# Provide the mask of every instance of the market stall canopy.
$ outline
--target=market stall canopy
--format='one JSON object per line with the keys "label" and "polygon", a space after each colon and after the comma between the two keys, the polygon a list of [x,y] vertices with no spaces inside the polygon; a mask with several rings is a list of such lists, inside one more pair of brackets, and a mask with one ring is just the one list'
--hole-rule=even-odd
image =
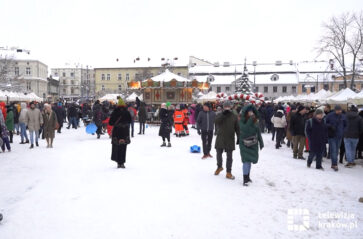
{"label": "market stall canopy", "polygon": [[348,88],[346,88],[333,95],[328,98],[327,97],[326,103],[333,104],[346,104],[349,102],[349,98],[350,99],[357,95],[355,92]]}
{"label": "market stall canopy", "polygon": [[164,72],[159,75],[153,77],[149,79],[144,80],[144,82],[150,80],[154,81],[155,82],[169,82],[173,80],[175,80],[181,82],[188,82],[192,81],[188,79],[173,73],[168,70],[164,70],[166,71]]}
{"label": "market stall canopy", "polygon": [[137,99],[138,97],[141,102],[143,98],[142,96],[143,95],[139,96],[134,92],[126,98],[126,102],[136,102],[136,97]]}
{"label": "market stall canopy", "polygon": [[216,101],[217,99],[217,93],[216,93],[212,91],[211,91],[206,94],[202,96],[198,99],[198,102]]}
{"label": "market stall canopy", "polygon": [[102,101],[100,102],[104,101],[108,101],[117,102],[117,97],[123,97],[123,95],[121,94],[106,94],[106,95],[102,97],[98,100]]}
{"label": "market stall canopy", "polygon": [[37,102],[43,101],[43,99],[39,97],[34,93],[33,92],[28,94],[20,92],[14,92],[4,91],[0,91],[0,100],[5,101],[7,100],[12,101],[39,101]]}
{"label": "market stall canopy", "polygon": [[357,94],[349,99],[349,103],[352,103],[358,105],[363,105],[363,90]]}

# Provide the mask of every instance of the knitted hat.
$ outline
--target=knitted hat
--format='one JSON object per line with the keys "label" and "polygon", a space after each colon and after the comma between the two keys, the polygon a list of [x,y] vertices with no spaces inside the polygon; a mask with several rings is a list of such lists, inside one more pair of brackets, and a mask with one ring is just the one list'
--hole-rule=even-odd
{"label": "knitted hat", "polygon": [[166,104],[167,107],[170,107],[171,105],[170,101],[169,103],[168,101]]}
{"label": "knitted hat", "polygon": [[120,97],[118,101],[118,105],[117,103],[118,106],[124,106],[122,107],[126,106],[126,105],[122,98]]}
{"label": "knitted hat", "polygon": [[343,109],[342,108],[340,105],[336,105],[334,109],[335,111],[339,111]]}

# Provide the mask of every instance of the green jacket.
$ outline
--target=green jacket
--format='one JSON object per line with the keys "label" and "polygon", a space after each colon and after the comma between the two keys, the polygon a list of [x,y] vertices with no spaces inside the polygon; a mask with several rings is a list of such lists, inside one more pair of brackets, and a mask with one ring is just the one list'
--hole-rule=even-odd
{"label": "green jacket", "polygon": [[235,145],[236,141],[235,138],[235,134],[239,137],[239,132],[238,119],[237,115],[236,115],[231,111],[226,114],[223,113],[223,112],[216,115],[215,124],[218,129],[215,144],[215,148],[218,149],[223,149],[227,151],[231,151],[235,150]]}
{"label": "green jacket", "polygon": [[[239,144],[242,161],[243,162],[250,162],[254,163],[254,164],[258,162],[259,154],[259,149],[258,147],[259,145],[261,150],[264,146],[264,143],[261,134],[257,121],[255,124],[251,118],[246,121],[245,116],[245,112],[246,112],[248,108],[252,107],[252,111],[253,111],[257,118],[259,117],[257,109],[252,105],[247,105],[249,106],[245,106],[242,110],[240,122],[239,121],[240,133]],[[247,138],[254,135],[256,135],[258,139],[258,143],[257,144],[250,147],[246,147],[243,143],[243,139]]]}
{"label": "green jacket", "polygon": [[5,123],[8,130],[9,131],[13,131],[14,129],[14,116],[13,111],[9,111],[7,114]]}

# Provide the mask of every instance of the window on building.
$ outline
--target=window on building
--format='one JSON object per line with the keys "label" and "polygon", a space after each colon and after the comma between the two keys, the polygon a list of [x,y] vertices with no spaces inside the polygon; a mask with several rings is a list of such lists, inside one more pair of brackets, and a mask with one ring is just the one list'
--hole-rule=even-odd
{"label": "window on building", "polygon": [[127,81],[131,80],[129,78],[129,73],[127,73],[126,76],[126,81]]}
{"label": "window on building", "polygon": [[287,87],[285,86],[282,87],[282,92],[285,93],[287,93]]}
{"label": "window on building", "polygon": [[315,86],[311,86],[310,91],[310,92],[315,93],[316,90],[314,89],[316,89]]}
{"label": "window on building", "polygon": [[277,93],[277,88],[278,90],[277,86],[273,86],[273,93]]}
{"label": "window on building", "polygon": [[26,67],[26,75],[31,75],[31,71],[30,67]]}
{"label": "window on building", "polygon": [[324,90],[327,90],[325,91],[329,90],[329,84],[324,84]]}
{"label": "window on building", "polygon": [[179,72],[180,73],[176,73],[180,76],[183,75]]}
{"label": "window on building", "polygon": [[103,80],[104,82],[105,78],[105,74],[102,74],[101,76],[101,80]]}
{"label": "window on building", "polygon": [[118,80],[121,81],[122,79],[122,74],[118,74]]}
{"label": "window on building", "polygon": [[63,80],[63,84],[66,85],[66,80]]}
{"label": "window on building", "polygon": [[74,80],[71,80],[71,85],[74,85]]}
{"label": "window on building", "polygon": [[27,82],[26,85],[27,90],[31,90],[31,82]]}
{"label": "window on building", "polygon": [[303,84],[302,87],[302,92],[305,93],[307,92],[307,88],[305,84]]}
{"label": "window on building", "polygon": [[339,84],[339,90],[340,90],[344,89],[344,84]]}
{"label": "window on building", "polygon": [[107,74],[107,81],[111,80],[110,79],[110,74]]}
{"label": "window on building", "polygon": [[256,86],[255,88],[255,92],[259,92],[259,87]]}
{"label": "window on building", "polygon": [[264,88],[264,93],[268,93],[268,87],[266,85]]}
{"label": "window on building", "polygon": [[296,93],[297,91],[297,90],[296,86],[292,86],[292,93]]}
{"label": "window on building", "polygon": [[64,71],[62,74],[63,77],[66,77],[66,73]]}
{"label": "window on building", "polygon": [[118,85],[118,90],[119,92],[122,91],[122,85]]}
{"label": "window on building", "polygon": [[226,92],[229,92],[230,91],[230,87],[226,87]]}
{"label": "window on building", "polygon": [[102,85],[101,90],[104,91],[105,91],[105,87],[106,86]]}
{"label": "window on building", "polygon": [[71,94],[74,94],[74,89],[75,88],[71,87]]}
{"label": "window on building", "polygon": [[221,91],[221,87],[219,85],[217,88],[217,93],[220,93]]}
{"label": "window on building", "polygon": [[63,88],[63,93],[66,94],[66,88]]}
{"label": "window on building", "polygon": [[58,76],[58,72],[55,72],[54,75],[57,76]]}
{"label": "window on building", "polygon": [[15,67],[15,76],[19,76],[19,67]]}
{"label": "window on building", "polygon": [[72,77],[74,77],[74,72],[71,72],[70,75]]}

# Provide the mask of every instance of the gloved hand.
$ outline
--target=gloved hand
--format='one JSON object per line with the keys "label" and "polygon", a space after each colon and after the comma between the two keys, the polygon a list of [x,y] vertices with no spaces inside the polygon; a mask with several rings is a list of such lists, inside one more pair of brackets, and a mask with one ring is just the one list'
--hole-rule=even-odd
{"label": "gloved hand", "polygon": [[197,131],[198,135],[201,135],[201,131],[199,130]]}
{"label": "gloved hand", "polygon": [[239,138],[237,138],[236,145],[239,145]]}
{"label": "gloved hand", "polygon": [[260,144],[260,149],[261,151],[264,147],[264,145]]}

